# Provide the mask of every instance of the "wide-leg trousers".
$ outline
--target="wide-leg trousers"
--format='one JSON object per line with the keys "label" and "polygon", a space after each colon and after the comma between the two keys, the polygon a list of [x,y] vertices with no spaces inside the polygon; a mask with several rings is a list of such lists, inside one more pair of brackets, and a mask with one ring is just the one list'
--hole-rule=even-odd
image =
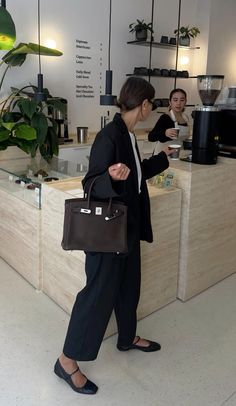
{"label": "wide-leg trousers", "polygon": [[141,277],[140,262],[140,243],[138,240],[128,254],[98,253],[86,253],[85,271],[87,278],[86,286],[78,293],[72,312],[64,345],[63,351],[66,356],[77,361],[87,361],[96,359],[100,347],[113,309],[114,309],[118,328],[118,344],[123,345],[130,345],[133,341],[136,334],[137,317],[136,312],[140,295],[140,281]]}

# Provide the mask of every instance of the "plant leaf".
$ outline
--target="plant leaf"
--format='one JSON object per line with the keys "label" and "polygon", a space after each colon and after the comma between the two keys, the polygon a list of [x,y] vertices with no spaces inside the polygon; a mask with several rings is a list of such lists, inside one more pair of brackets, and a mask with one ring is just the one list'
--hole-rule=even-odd
{"label": "plant leaf", "polygon": [[[0,129],[0,144],[3,140],[4,141],[8,140],[9,136],[10,138],[11,132],[6,129]],[[0,145],[1,147],[1,143]]]}
{"label": "plant leaf", "polygon": [[40,149],[40,153],[44,159],[48,162],[50,162],[50,161],[52,157],[52,153],[51,153],[49,141],[47,139],[47,142],[45,144],[41,145],[39,149]]}
{"label": "plant leaf", "polygon": [[21,124],[16,124],[16,127],[14,131],[14,138],[16,137],[20,139],[23,139],[28,141],[36,139],[37,135],[35,128],[33,128],[33,127],[23,123],[19,123]]}
{"label": "plant leaf", "polygon": [[0,46],[0,50],[7,50],[12,48],[16,39],[16,32],[14,23],[11,16],[7,10],[6,7],[7,6],[3,7],[2,1],[1,4],[0,17],[1,37],[2,35]]}
{"label": "plant leaf", "polygon": [[31,142],[28,141],[23,139],[17,138],[13,137],[15,138],[12,138],[13,142],[12,140],[12,145],[15,145],[22,150],[27,154],[29,154],[31,151]]}
{"label": "plant leaf", "polygon": [[52,56],[61,56],[62,52],[57,50],[42,46],[38,47],[40,46],[38,44],[30,43],[29,44],[23,43],[19,43],[16,47],[9,51],[2,59],[5,63],[11,66],[21,66],[25,60],[27,55],[30,54],[34,54],[38,55],[39,53],[39,49],[40,49],[40,53],[41,55]]}
{"label": "plant leaf", "polygon": [[3,117],[3,121],[6,122],[13,122],[15,123],[22,118],[22,114],[19,112],[8,112],[4,113]]}
{"label": "plant leaf", "polygon": [[35,113],[37,109],[38,104],[35,100],[26,99],[23,98],[19,100],[18,103],[17,103],[20,108],[21,112],[27,116],[28,118],[32,119],[32,118]]}
{"label": "plant leaf", "polygon": [[11,132],[14,127],[16,124],[15,122],[2,122],[1,125],[10,132]]}
{"label": "plant leaf", "polygon": [[48,129],[48,133],[50,141],[51,157],[54,155],[58,155],[59,153],[58,137],[57,132],[54,127],[49,127]]}
{"label": "plant leaf", "polygon": [[12,54],[12,50],[5,55],[4,56],[2,59],[5,63],[11,66],[21,66],[24,62],[25,60],[27,55],[25,54],[21,54],[17,55]]}
{"label": "plant leaf", "polygon": [[29,44],[24,43],[20,43],[16,48],[12,50],[12,54],[14,55],[17,54],[34,54],[38,55],[39,53],[39,49],[41,55],[50,56],[61,56],[62,54],[62,52],[58,50],[50,48],[40,45],[33,43],[27,43]]}
{"label": "plant leaf", "polygon": [[31,122],[32,128],[33,126],[37,133],[37,140],[40,147],[45,141],[45,139],[47,135],[48,128],[48,124],[47,119],[43,113],[39,112],[33,115]]}

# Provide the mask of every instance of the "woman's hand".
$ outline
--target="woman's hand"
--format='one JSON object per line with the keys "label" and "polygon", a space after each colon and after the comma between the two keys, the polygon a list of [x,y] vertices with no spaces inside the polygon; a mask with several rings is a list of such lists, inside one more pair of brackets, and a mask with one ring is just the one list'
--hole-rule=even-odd
{"label": "woman's hand", "polygon": [[162,151],[166,153],[167,157],[168,156],[172,153],[173,153],[174,149],[172,148],[169,147],[171,146],[168,146],[164,148],[163,149]]}
{"label": "woman's hand", "polygon": [[109,175],[110,175],[112,179],[116,181],[121,180],[125,180],[128,178],[130,171],[130,170],[126,165],[122,163],[118,163],[113,165],[108,168]]}
{"label": "woman's hand", "polygon": [[166,130],[165,133],[166,136],[171,139],[176,139],[177,137],[177,132],[175,128],[170,128]]}

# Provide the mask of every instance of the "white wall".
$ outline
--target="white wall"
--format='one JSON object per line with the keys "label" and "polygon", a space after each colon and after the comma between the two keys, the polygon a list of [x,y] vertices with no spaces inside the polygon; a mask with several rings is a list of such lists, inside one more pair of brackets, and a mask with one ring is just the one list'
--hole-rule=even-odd
{"label": "white wall", "polygon": [[236,0],[226,0],[223,2],[220,0],[212,0],[210,13],[211,13],[210,25],[209,42],[208,56],[207,69],[207,73],[212,74],[225,74],[224,84],[225,86],[236,85],[236,39]]}
{"label": "white wall", "polygon": [[[99,105],[99,99],[100,93],[104,93],[104,81],[107,62],[109,0],[73,0],[66,2],[62,0],[41,0],[41,42],[44,43],[45,38],[51,37],[56,40],[58,49],[63,51],[63,56],[58,58],[42,57],[42,68],[45,84],[53,95],[67,98],[69,107],[70,132],[74,133],[77,125],[83,126],[88,125],[90,130],[97,130],[100,126],[100,116],[106,113],[107,108]],[[235,31],[233,18],[236,11],[236,0],[182,0],[181,25],[198,25],[202,34],[195,39],[195,44],[202,48],[198,51],[189,51],[190,61],[188,66],[178,68],[189,70],[190,74],[203,74],[207,71],[215,73],[225,73],[230,84],[235,84],[236,80],[234,69],[234,62],[236,55],[234,43]],[[111,67],[113,71],[113,94],[117,94],[128,73],[133,71],[134,66],[148,66],[149,49],[144,47],[127,45],[126,41],[134,39],[133,35],[129,33],[128,24],[139,18],[144,18],[148,23],[151,18],[151,0],[113,0],[111,51]],[[7,0],[7,7],[11,13],[16,25],[17,33],[17,42],[37,42],[37,0]],[[155,0],[154,17],[154,36],[156,41],[160,40],[161,35],[173,36],[173,32],[177,25],[178,0]],[[89,81],[94,90],[95,97],[91,99],[81,98],[76,98],[75,87],[86,82],[76,78],[76,69],[81,66],[76,64],[76,54],[80,54],[75,47],[76,39],[86,40],[91,48],[89,52],[92,60],[85,66],[92,70]],[[38,71],[38,62],[36,56],[28,56],[26,62],[20,67],[13,68],[6,78],[4,85],[3,93],[8,93],[10,85],[21,86],[30,82],[35,84]],[[153,60],[152,67],[174,67],[174,52],[155,48],[153,52]],[[152,82],[156,89],[156,97],[168,97],[170,91],[173,87],[173,79],[158,79],[153,78]],[[196,103],[198,99],[195,79],[185,80],[181,79],[177,84],[187,90],[189,103]],[[156,121],[156,114],[144,126],[151,125]],[[86,50],[80,50],[81,54],[86,55]],[[118,110],[111,108],[111,114]],[[0,56],[5,53],[0,50]]]}
{"label": "white wall", "polygon": [[[42,57],[42,72],[44,76],[44,84],[53,95],[67,98],[69,107],[70,131],[74,132],[77,125],[88,125],[91,130],[97,130],[100,125],[100,116],[107,113],[107,108],[99,105],[99,99],[100,93],[104,93],[104,86],[105,72],[107,65],[109,0],[75,0],[67,2],[63,0],[41,0],[41,44],[49,36],[56,40],[58,49],[63,51],[63,56],[58,58]],[[114,76],[113,93],[117,94],[132,66],[147,63],[147,49],[140,52],[126,45],[126,41],[130,39],[128,29],[129,23],[140,17],[150,21],[151,11],[151,0],[149,6],[141,0],[113,0],[111,66]],[[7,0],[7,6],[15,22],[17,31],[17,42],[37,42],[37,0]],[[94,88],[95,99],[76,98],[75,86],[81,83],[76,78],[76,69],[82,66],[76,64],[76,53],[75,43],[76,39],[86,40],[91,48],[89,55],[93,58],[88,68],[92,71],[90,78],[90,82]],[[9,86],[22,86],[30,82],[35,84],[38,71],[37,56],[28,56],[22,67],[13,68],[6,78],[2,94],[9,92]],[[83,51],[84,56],[87,51]]]}

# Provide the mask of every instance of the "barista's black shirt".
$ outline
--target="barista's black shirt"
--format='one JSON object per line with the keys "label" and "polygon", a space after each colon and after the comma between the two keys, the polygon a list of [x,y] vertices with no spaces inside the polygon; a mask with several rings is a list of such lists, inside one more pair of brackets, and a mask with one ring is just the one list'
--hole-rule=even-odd
{"label": "barista's black shirt", "polygon": [[[174,128],[175,124],[174,122],[168,114],[164,113],[165,114],[161,115],[159,119],[153,129],[149,132],[148,136],[148,140],[151,142],[157,142],[155,141],[164,142],[169,141],[172,139],[165,135],[165,131],[170,128]],[[188,124],[180,124],[178,123],[179,126],[185,126]]]}

